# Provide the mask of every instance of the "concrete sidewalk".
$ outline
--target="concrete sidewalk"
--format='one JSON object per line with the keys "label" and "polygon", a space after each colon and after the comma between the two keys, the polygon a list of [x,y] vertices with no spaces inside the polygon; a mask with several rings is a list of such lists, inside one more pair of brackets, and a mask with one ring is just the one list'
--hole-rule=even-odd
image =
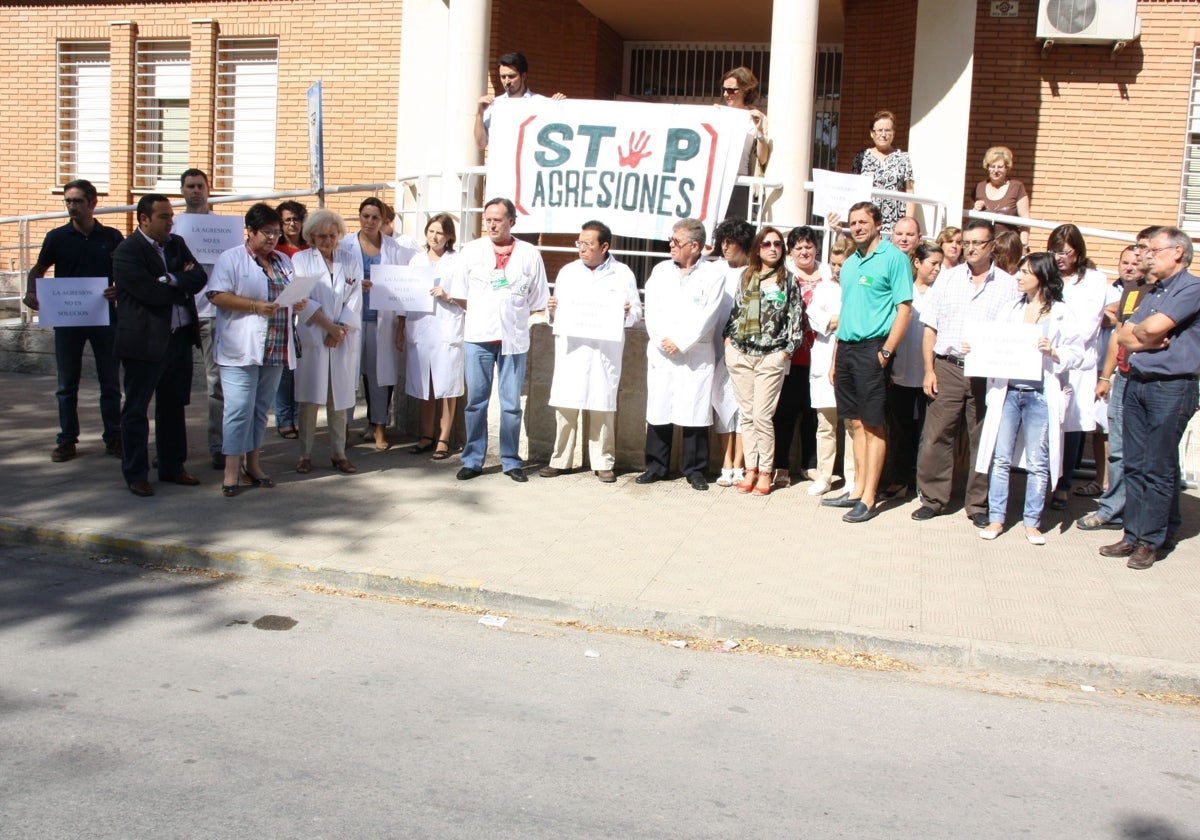
{"label": "concrete sidewalk", "polygon": [[5,463],[0,534],[6,542],[62,543],[135,559],[428,599],[597,624],[883,653],[918,664],[942,664],[1074,682],[1200,694],[1200,499],[1193,490],[1182,500],[1185,525],[1179,546],[1150,571],[1135,572],[1095,551],[1120,532],[1079,532],[1071,522],[1094,506],[1075,497],[1065,514],[1049,511],[1047,547],[1028,546],[1019,527],[986,544],[960,511],[922,524],[910,520],[915,501],[898,504],[865,525],[844,524],[839,510],[821,507],[802,484],[763,499],[716,487],[702,494],[677,481],[638,487],[631,472],[608,486],[585,473],[515,484],[493,465],[478,480],[456,482],[457,457],[438,463],[399,446],[381,454],[366,444],[349,453],[361,473],[345,477],[328,468],[327,438],[319,434],[311,475],[293,473],[299,446],[268,429],[264,465],[279,483],[274,490],[248,489],[232,500],[221,497],[219,476],[205,457],[199,399],[190,407],[191,470],[205,482],[199,489],[159,484],[156,497],[140,500],[126,491],[116,459],[103,455],[94,381],[86,378],[80,401],[82,433],[79,457],[61,465],[49,461],[57,427],[52,377],[0,372],[0,452]]}

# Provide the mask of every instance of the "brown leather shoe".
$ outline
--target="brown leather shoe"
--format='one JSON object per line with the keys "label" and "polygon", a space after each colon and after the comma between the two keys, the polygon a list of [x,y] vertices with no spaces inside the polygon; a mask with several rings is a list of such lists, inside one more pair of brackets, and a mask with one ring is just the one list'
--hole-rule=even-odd
{"label": "brown leather shoe", "polygon": [[184,486],[197,486],[201,483],[199,479],[185,470],[182,470],[177,473],[169,477],[164,478],[160,477],[160,481],[172,483]]}
{"label": "brown leather shoe", "polygon": [[550,466],[546,466],[538,470],[538,476],[544,478],[553,478],[562,475],[565,471],[561,469]]}
{"label": "brown leather shoe", "polygon": [[127,484],[130,492],[139,497],[149,497],[155,494],[154,488],[146,479]]}
{"label": "brown leather shoe", "polygon": [[1099,552],[1100,556],[1119,558],[1129,557],[1134,553],[1136,546],[1132,543],[1121,541],[1100,547]]}
{"label": "brown leather shoe", "polygon": [[1134,549],[1127,562],[1127,567],[1131,569],[1140,570],[1148,569],[1153,566],[1157,559],[1157,554],[1155,549],[1148,545],[1140,542]]}
{"label": "brown leather shoe", "polygon": [[616,482],[616,473],[612,470],[600,470],[595,473],[601,483],[612,483]]}
{"label": "brown leather shoe", "polygon": [[76,443],[63,443],[56,446],[51,455],[51,461],[58,463],[64,462],[76,457],[77,453]]}

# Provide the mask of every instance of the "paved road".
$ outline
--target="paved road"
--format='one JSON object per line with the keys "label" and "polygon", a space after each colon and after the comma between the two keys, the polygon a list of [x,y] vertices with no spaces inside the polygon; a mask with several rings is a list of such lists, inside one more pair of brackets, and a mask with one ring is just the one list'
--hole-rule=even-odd
{"label": "paved road", "polygon": [[0,549],[0,837],[248,837],[613,838],[945,837],[1200,838],[1200,709],[1006,682],[974,681],[1006,696],[942,682],[936,675],[863,672],[793,659],[679,649],[648,640],[512,619],[499,630],[480,626],[477,616],[276,586],[65,560],[26,548]]}

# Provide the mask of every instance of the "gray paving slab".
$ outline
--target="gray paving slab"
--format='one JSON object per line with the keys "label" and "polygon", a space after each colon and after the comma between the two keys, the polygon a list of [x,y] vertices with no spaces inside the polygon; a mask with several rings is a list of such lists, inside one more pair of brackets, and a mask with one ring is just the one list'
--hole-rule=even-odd
{"label": "gray paving slab", "polygon": [[1200,694],[1200,496],[1185,494],[1183,539],[1165,560],[1147,572],[1133,572],[1095,552],[1117,532],[1080,532],[1072,523],[1093,505],[1074,497],[1068,511],[1047,522],[1048,546],[1029,547],[1018,527],[984,544],[961,511],[920,524],[908,517],[916,502],[892,505],[871,523],[850,525],[806,493],[806,481],[762,499],[717,486],[701,494],[679,480],[639,487],[627,473],[614,484],[600,484],[590,472],[543,479],[517,485],[492,466],[471,482],[456,482],[457,458],[438,463],[398,446],[383,453],[364,443],[349,454],[361,473],[339,476],[318,460],[309,476],[292,473],[299,446],[268,431],[263,462],[279,486],[225,499],[203,453],[200,411],[190,409],[191,468],[205,483],[197,489],[161,485],[155,498],[139,499],[126,492],[116,460],[102,454],[94,385],[85,382],[80,401],[83,434],[79,457],[61,465],[49,461],[56,428],[52,377],[0,372],[0,453],[6,467],[0,489],[0,539],[64,544],[147,562],[194,566],[612,625],[758,638],[783,643],[875,651],[906,659],[1151,689],[1169,688]]}

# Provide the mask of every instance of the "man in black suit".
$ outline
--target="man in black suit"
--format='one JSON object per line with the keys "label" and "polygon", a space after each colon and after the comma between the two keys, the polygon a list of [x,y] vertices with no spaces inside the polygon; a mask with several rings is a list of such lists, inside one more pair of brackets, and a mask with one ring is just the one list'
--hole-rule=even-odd
{"label": "man in black suit", "polygon": [[185,407],[189,402],[192,378],[192,347],[200,348],[199,324],[193,296],[203,290],[208,278],[181,237],[171,234],[174,214],[169,200],[161,194],[143,195],[137,206],[138,230],[126,238],[114,252],[113,270],[117,294],[118,322],[115,346],[125,370],[125,399],[120,418],[123,454],[121,471],[132,494],[149,497],[156,492],[148,480],[148,405],[155,398],[155,430],[159,480],[189,486],[199,485],[200,481],[184,469],[187,451]]}

